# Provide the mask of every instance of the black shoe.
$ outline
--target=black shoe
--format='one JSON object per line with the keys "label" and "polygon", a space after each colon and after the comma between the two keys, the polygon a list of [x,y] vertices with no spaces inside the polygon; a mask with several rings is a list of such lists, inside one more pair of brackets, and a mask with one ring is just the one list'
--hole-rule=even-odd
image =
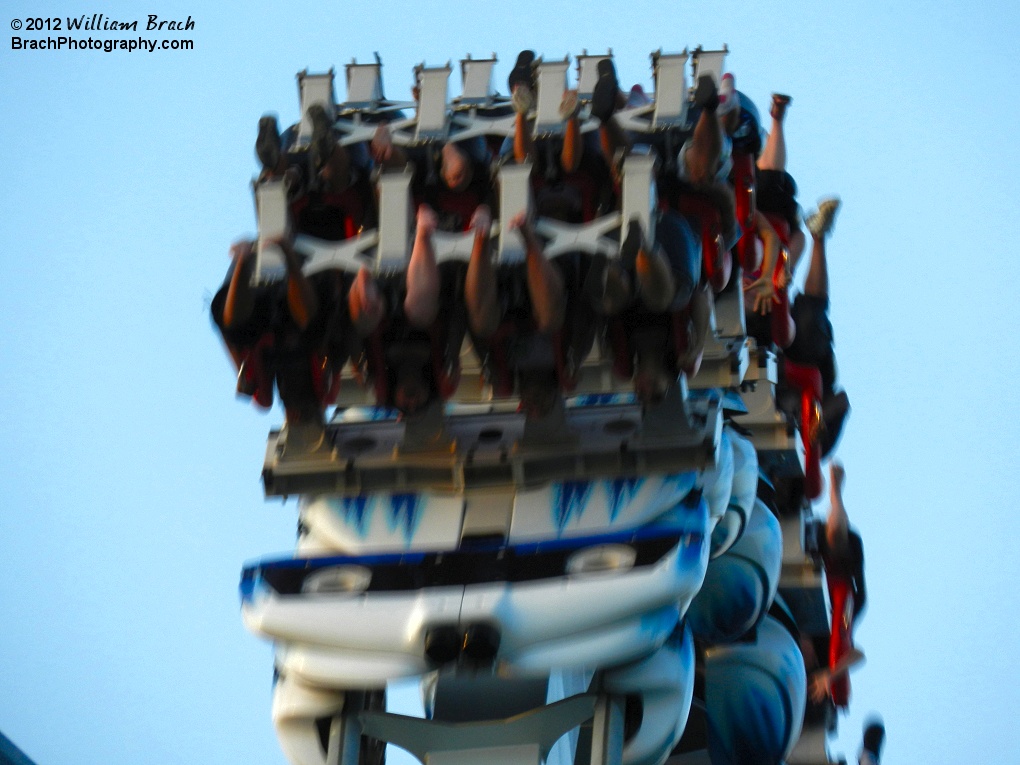
{"label": "black shoe", "polygon": [[336,145],[336,141],[333,131],[333,123],[321,104],[314,104],[308,108],[308,114],[313,126],[310,149],[313,166],[316,171],[320,170],[329,159]]}
{"label": "black shoe", "polygon": [[710,75],[702,75],[699,79],[694,96],[694,103],[711,113],[715,111],[719,104],[719,100],[717,87],[713,79]]}
{"label": "black shoe", "polygon": [[822,458],[827,457],[837,444],[850,409],[848,397],[845,391],[840,391],[834,395],[823,397],[822,406],[822,420],[824,424],[824,429],[819,439],[819,445]]}
{"label": "black shoe", "polygon": [[582,292],[596,313],[603,316],[616,316],[633,302],[632,282],[618,261],[600,253],[593,256],[582,286]]}
{"label": "black shoe", "polygon": [[875,763],[880,762],[881,750],[884,742],[885,730],[881,722],[873,722],[865,727],[863,734],[863,740],[862,749],[872,755]]}
{"label": "black shoe", "polygon": [[619,86],[614,66],[612,60],[607,58],[599,61],[597,66],[598,78],[593,90],[591,109],[591,114],[603,122],[607,122],[616,110]]}
{"label": "black shoe", "polygon": [[511,71],[508,78],[508,87],[511,94],[518,85],[525,85],[534,90],[533,73],[533,65],[535,58],[535,53],[531,50],[522,50],[519,54],[514,67]]}
{"label": "black shoe", "polygon": [[588,269],[582,287],[582,292],[594,307],[601,308],[604,299],[606,288],[606,273],[608,266],[608,257],[601,253],[591,255]]}
{"label": "black shoe", "polygon": [[281,154],[281,141],[276,116],[266,115],[259,120],[259,128],[255,146],[256,154],[265,169],[271,172],[275,171],[280,162]]}
{"label": "black shoe", "polygon": [[604,76],[610,76],[616,78],[615,66],[613,62],[612,58],[602,58],[597,64],[597,73],[600,78]]}

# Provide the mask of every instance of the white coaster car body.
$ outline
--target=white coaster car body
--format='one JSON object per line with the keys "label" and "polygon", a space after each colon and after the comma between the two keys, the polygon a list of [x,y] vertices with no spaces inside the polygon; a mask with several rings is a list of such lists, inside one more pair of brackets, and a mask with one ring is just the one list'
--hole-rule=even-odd
{"label": "white coaster car body", "polygon": [[[597,489],[560,486],[532,493],[528,507],[519,496],[514,517],[524,510],[537,522],[516,524],[520,541],[456,550],[390,552],[291,558],[246,567],[242,581],[243,617],[250,630],[277,642],[279,670],[315,688],[381,688],[388,680],[421,674],[437,667],[424,651],[429,634],[439,629],[463,634],[478,624],[496,632],[499,647],[490,660],[500,673],[536,675],[571,666],[609,667],[649,655],[664,643],[700,587],[708,560],[707,511],[697,492],[687,492],[687,475],[646,478],[652,486],[647,496],[657,502],[668,500],[652,524],[624,527],[626,505],[644,500],[640,490],[600,532],[583,534],[584,506],[592,513],[608,512],[606,502],[593,502]],[[543,540],[540,529],[550,526],[559,530]]]}

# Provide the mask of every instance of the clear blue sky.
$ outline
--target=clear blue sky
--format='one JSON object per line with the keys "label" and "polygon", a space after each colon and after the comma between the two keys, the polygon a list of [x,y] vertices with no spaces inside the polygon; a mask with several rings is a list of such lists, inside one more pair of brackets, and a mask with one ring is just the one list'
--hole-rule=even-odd
{"label": "clear blue sky", "polygon": [[271,651],[242,629],[235,587],[243,561],[292,547],[296,508],[262,499],[259,475],[267,432],[283,415],[262,415],[233,398],[231,369],[208,320],[208,303],[226,268],[229,241],[255,228],[250,182],[257,118],[272,109],[286,122],[298,118],[294,74],[382,55],[388,95],[405,96],[414,64],[498,53],[501,86],[519,48],[530,47],[549,56],[613,48],[622,82],[650,85],[649,52],[728,43],[738,86],[764,109],[773,89],[794,95],[787,122],[791,166],[806,207],[822,194],[839,193],[845,202],[830,246],[833,308],[841,377],[854,409],[838,454],[848,467],[847,507],[865,542],[870,606],[857,635],[869,661],[854,677],[854,703],[839,746],[853,757],[863,716],[879,710],[890,728],[885,762],[1005,762],[1020,752],[1020,687],[1017,480],[1020,355],[1015,297],[1020,274],[1014,239],[1020,226],[1015,197],[1020,162],[1016,3],[786,2],[779,14],[770,3],[637,1],[603,12],[590,3],[516,3],[416,5],[387,2],[218,3],[215,10],[168,0],[143,9],[126,1],[89,6],[54,0],[47,5],[6,4],[8,20],[101,13],[118,20],[195,19],[194,31],[139,36],[192,38],[196,49],[180,52],[13,51],[6,37],[0,47],[2,214],[0,218],[0,423],[0,729],[39,764],[283,764],[269,718]]}

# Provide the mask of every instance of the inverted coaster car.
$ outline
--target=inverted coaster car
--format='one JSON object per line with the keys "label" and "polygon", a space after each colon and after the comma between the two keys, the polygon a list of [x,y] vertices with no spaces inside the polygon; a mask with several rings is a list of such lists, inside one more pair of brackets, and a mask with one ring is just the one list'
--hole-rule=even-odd
{"label": "inverted coaster car", "polygon": [[[640,527],[544,541],[486,544],[482,540],[468,548],[317,557],[298,557],[258,563],[245,569],[242,580],[243,615],[248,628],[279,643],[278,667],[314,687],[381,687],[390,679],[417,675],[453,663],[485,664],[503,673],[534,675],[571,665],[611,666],[646,655],[664,642],[702,583],[708,554],[707,511],[698,491],[682,492],[654,522]],[[659,477],[658,483],[689,483],[682,477]],[[544,516],[548,506],[526,508]]]}
{"label": "inverted coaster car", "polygon": [[[605,685],[603,695],[642,709],[641,720],[631,724],[623,762],[644,763],[662,760],[682,732],[692,692],[693,646],[681,616],[699,589],[710,552],[707,508],[689,473],[659,476],[629,482],[629,487],[614,481],[552,486],[517,495],[509,542],[486,542],[483,536],[459,549],[423,550],[413,522],[395,530],[394,518],[407,522],[407,499],[374,497],[374,507],[362,506],[363,540],[375,538],[379,547],[394,546],[393,530],[404,551],[274,559],[246,567],[242,580],[243,615],[248,628],[277,642],[277,684],[274,717],[285,750],[295,763],[322,763],[330,746],[321,736],[322,719],[344,714],[350,692],[364,700],[365,689],[383,689],[388,681],[438,672],[439,693],[465,677],[490,678],[471,715],[505,720],[508,710],[495,700],[537,683],[548,689],[530,706],[522,701],[510,713],[554,714],[546,703],[587,698],[586,693]],[[316,519],[316,502],[323,517],[330,502],[323,497],[304,507],[320,539],[329,524],[355,523],[354,512]],[[462,705],[465,694],[478,693],[478,687],[461,685],[455,694]],[[441,516],[450,510],[449,497],[434,501]],[[417,511],[428,516],[432,500],[423,501]],[[635,527],[632,519],[646,515],[646,522]],[[583,528],[586,515],[595,533]],[[588,717],[571,721],[565,732]],[[401,504],[403,516],[391,514]]]}

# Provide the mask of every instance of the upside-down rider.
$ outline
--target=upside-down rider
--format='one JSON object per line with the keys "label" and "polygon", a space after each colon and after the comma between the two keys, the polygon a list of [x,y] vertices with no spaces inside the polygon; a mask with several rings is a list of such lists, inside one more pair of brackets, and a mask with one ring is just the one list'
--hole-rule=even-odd
{"label": "upside-down rider", "polygon": [[834,460],[830,465],[830,510],[823,535],[818,540],[832,611],[828,663],[827,668],[817,670],[809,677],[809,692],[813,701],[819,703],[829,696],[837,707],[845,709],[849,702],[850,686],[848,674],[851,669],[864,661],[864,653],[854,645],[853,631],[866,605],[866,592],[864,574],[863,548],[860,535],[850,527],[842,496],[845,473],[843,466]]}
{"label": "upside-down rider", "polygon": [[239,371],[238,392],[252,396],[264,409],[272,405],[274,383],[284,406],[288,426],[303,425],[321,427],[331,377],[338,374],[350,354],[346,344],[350,337],[350,329],[344,300],[347,284],[337,271],[328,271],[309,278],[302,270],[303,258],[294,248],[288,235],[273,242],[283,252],[286,269],[285,280],[252,285],[256,251],[255,242],[247,240],[237,242],[230,248],[233,262],[226,281],[214,297],[211,308],[213,318]]}

